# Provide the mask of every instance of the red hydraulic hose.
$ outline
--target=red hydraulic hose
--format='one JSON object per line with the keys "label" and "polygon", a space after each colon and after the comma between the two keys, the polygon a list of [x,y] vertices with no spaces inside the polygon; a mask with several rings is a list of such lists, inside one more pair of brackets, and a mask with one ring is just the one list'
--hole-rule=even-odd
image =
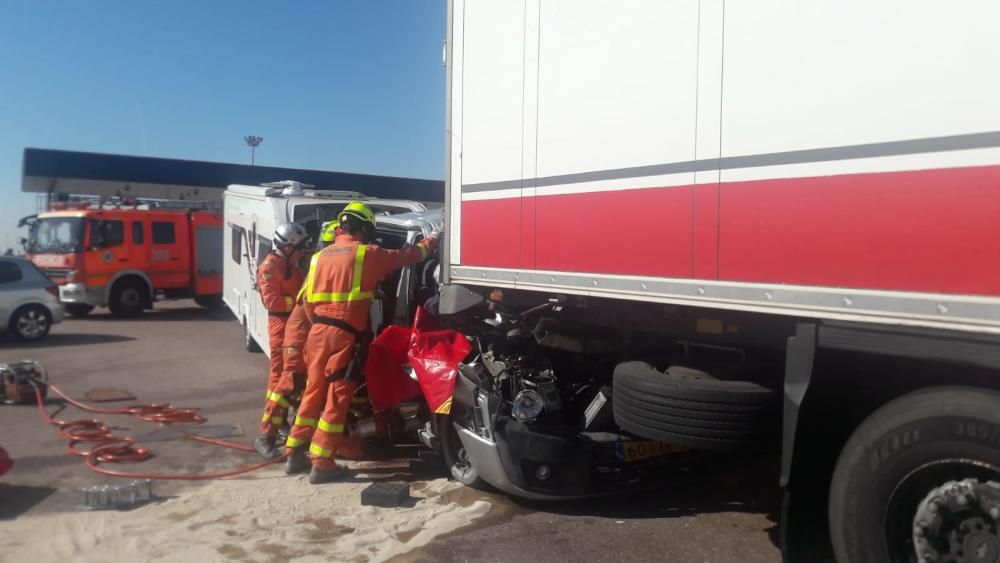
{"label": "red hydraulic hose", "polygon": [[[44,407],[44,399],[37,384],[35,390],[39,412],[44,420],[56,427],[56,431],[68,440],[65,449],[73,455],[86,457],[86,465],[93,471],[105,475],[138,479],[195,480],[219,479],[252,472],[283,460],[287,455],[282,455],[270,460],[224,472],[210,473],[201,472],[191,473],[150,473],[119,471],[101,467],[100,463],[137,462],[148,460],[153,455],[148,448],[135,446],[134,437],[115,437],[108,427],[98,420],[88,419],[69,421],[55,420]],[[179,422],[199,424],[207,420],[192,409],[175,408],[172,404],[152,404],[132,406],[115,409],[99,409],[74,400],[54,385],[48,384],[49,388],[73,406],[88,412],[103,414],[126,414],[142,420],[164,424]],[[246,452],[254,452],[252,447],[222,440],[192,434],[191,439],[201,442]],[[77,444],[93,443],[89,450],[77,449]]]}

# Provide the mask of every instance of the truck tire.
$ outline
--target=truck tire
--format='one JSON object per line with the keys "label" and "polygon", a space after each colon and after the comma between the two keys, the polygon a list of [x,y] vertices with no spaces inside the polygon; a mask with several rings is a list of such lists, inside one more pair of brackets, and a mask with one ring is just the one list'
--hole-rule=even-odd
{"label": "truck tire", "polygon": [[94,309],[93,305],[82,303],[68,303],[64,305],[67,312],[71,317],[77,318],[81,318],[85,317]]}
{"label": "truck tire", "polygon": [[774,449],[779,433],[779,395],[774,391],[752,382],[719,380],[704,372],[687,367],[673,366],[663,373],[642,362],[627,362],[618,365],[614,373],[612,398],[615,421],[623,430],[641,437],[703,450],[722,452],[748,452]]}
{"label": "truck tire", "polygon": [[108,307],[114,316],[122,318],[134,318],[140,316],[143,312],[147,289],[144,283],[136,280],[128,279],[123,279],[114,284],[110,292]]}
{"label": "truck tire", "polygon": [[244,317],[243,321],[244,339],[244,347],[247,352],[254,353],[260,353],[263,351],[254,339],[249,330],[247,319]]}
{"label": "truck tire", "polygon": [[486,483],[479,475],[478,471],[464,455],[464,448],[454,427],[450,415],[438,414],[432,414],[432,428],[441,445],[441,452],[450,478],[466,486],[482,490],[488,487]]}
{"label": "truck tire", "polygon": [[[897,398],[874,412],[854,432],[842,450],[833,473],[828,507],[830,535],[837,561],[846,562],[996,560],[1000,555],[1000,538],[996,533],[1000,511],[999,495],[992,493],[1000,488],[1000,392],[982,388],[951,386],[922,389]],[[968,496],[968,487],[987,487],[984,494]],[[944,503],[931,508],[934,499],[941,499]]]}

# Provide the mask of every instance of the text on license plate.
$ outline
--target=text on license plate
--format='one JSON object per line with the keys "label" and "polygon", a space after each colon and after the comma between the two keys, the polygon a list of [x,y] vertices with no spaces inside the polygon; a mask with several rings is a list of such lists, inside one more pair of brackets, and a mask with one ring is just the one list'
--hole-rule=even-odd
{"label": "text on license plate", "polygon": [[651,441],[632,441],[628,442],[619,442],[615,444],[616,453],[619,460],[627,462],[641,460],[678,452],[685,451],[686,448],[666,443]]}

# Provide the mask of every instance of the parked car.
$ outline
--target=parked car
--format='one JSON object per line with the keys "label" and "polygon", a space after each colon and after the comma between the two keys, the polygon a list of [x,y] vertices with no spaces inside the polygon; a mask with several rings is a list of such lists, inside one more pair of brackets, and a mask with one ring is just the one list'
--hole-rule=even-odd
{"label": "parked car", "polygon": [[65,314],[64,308],[59,299],[58,287],[28,259],[13,257],[0,257],[0,330],[5,329],[14,337],[20,340],[33,341],[45,337],[53,324],[62,322]]}

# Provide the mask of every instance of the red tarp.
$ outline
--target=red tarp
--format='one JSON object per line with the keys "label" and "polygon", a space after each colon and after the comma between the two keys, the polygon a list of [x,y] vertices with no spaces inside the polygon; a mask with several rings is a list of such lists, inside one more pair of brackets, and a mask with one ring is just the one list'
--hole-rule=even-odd
{"label": "red tarp", "polygon": [[[418,397],[422,390],[432,411],[446,414],[450,412],[450,401],[459,362],[465,358],[472,349],[466,337],[455,331],[443,330],[433,316],[421,307],[417,312],[413,328],[394,326],[387,328],[372,342],[365,368],[369,396],[375,410],[384,410],[396,404]],[[419,384],[411,379],[406,372],[406,367],[411,365],[417,376]]]}

